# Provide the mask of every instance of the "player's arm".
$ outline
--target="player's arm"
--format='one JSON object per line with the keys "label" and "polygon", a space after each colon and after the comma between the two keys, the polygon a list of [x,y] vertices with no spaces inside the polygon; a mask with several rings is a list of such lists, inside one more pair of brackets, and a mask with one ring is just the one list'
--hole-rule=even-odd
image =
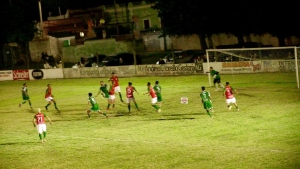
{"label": "player's arm", "polygon": [[100,89],[98,93],[97,94],[97,95],[94,96],[96,97],[101,93],[102,95],[102,91]]}
{"label": "player's arm", "polygon": [[33,122],[33,126],[36,127],[36,119],[34,115]]}
{"label": "player's arm", "polygon": [[234,90],[236,93],[237,94],[238,94],[237,90],[234,89]]}
{"label": "player's arm", "polygon": [[135,87],[133,87],[134,91],[139,95],[139,94]]}
{"label": "player's arm", "polygon": [[45,116],[48,120],[50,123],[51,125],[52,123],[52,122],[48,116]]}

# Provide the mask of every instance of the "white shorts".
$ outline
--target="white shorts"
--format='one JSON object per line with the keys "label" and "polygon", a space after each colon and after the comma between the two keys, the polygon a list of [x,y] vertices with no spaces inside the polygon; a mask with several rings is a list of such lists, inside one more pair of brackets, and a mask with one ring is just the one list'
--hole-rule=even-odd
{"label": "white shorts", "polygon": [[234,97],[230,99],[226,99],[226,103],[228,104],[232,103],[236,103],[236,98]]}
{"label": "white shorts", "polygon": [[112,100],[114,100],[116,98],[115,95],[109,95],[109,99]]}
{"label": "white shorts", "polygon": [[117,93],[121,92],[120,86],[115,87],[115,91],[114,89],[115,93]]}
{"label": "white shorts", "polygon": [[53,100],[53,97],[52,98],[51,96],[44,99],[48,102],[49,102]]}
{"label": "white shorts", "polygon": [[133,98],[126,98],[126,103],[135,102],[135,99]]}
{"label": "white shorts", "polygon": [[36,128],[39,134],[43,134],[41,133],[46,132],[46,124],[38,124],[40,125],[36,125]]}
{"label": "white shorts", "polygon": [[157,103],[157,97],[151,99],[151,103],[153,104]]}

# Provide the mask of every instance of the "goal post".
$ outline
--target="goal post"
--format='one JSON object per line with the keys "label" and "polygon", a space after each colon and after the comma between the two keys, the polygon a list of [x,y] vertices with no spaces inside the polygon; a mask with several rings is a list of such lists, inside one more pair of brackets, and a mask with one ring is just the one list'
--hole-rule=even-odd
{"label": "goal post", "polygon": [[[288,72],[295,72],[296,78],[297,88],[300,89],[299,80],[299,65],[300,47],[266,47],[262,48],[244,48],[222,49],[207,49],[206,52],[207,68],[204,67],[204,71],[208,73],[211,66],[212,67],[221,74],[230,74],[253,73]],[[211,80],[209,75],[209,85],[212,86]]]}

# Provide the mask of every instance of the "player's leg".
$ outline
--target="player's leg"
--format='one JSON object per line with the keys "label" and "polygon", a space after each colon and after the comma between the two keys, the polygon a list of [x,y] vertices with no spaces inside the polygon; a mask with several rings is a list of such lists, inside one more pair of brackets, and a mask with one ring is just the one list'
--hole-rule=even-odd
{"label": "player's leg", "polygon": [[122,96],[121,92],[118,92],[120,99],[121,102],[124,102],[122,98]]}
{"label": "player's leg", "polygon": [[219,84],[223,89],[224,87],[224,86],[221,82],[220,80]]}
{"label": "player's leg", "polygon": [[90,118],[91,109],[88,109],[87,112],[88,118]]}
{"label": "player's leg", "polygon": [[130,113],[131,105],[130,106],[131,98],[126,98],[126,101],[129,113]]}
{"label": "player's leg", "polygon": [[122,96],[120,86],[116,86],[118,87],[115,87],[115,93],[118,93],[119,97],[121,102],[124,102],[122,98]]}
{"label": "player's leg", "polygon": [[157,98],[152,98],[151,101],[152,108],[153,107],[157,110],[159,110],[159,106],[155,103],[157,103]]}
{"label": "player's leg", "polygon": [[237,111],[239,111],[238,105],[237,104],[235,96],[233,99],[232,97],[233,101],[232,101],[235,106]]}
{"label": "player's leg", "polygon": [[114,110],[115,106],[115,97],[112,101],[112,107]]}
{"label": "player's leg", "polygon": [[137,108],[138,111],[140,111],[137,103],[133,97],[133,103],[134,103],[136,108]]}
{"label": "player's leg", "polygon": [[38,134],[38,135],[40,139],[41,143],[43,143],[43,134],[41,133],[43,133],[41,125],[37,125],[36,127]]}
{"label": "player's leg", "polygon": [[46,124],[44,124],[42,125],[43,137],[43,142],[47,141],[46,140],[46,134],[47,136],[46,128]]}
{"label": "player's leg", "polygon": [[54,99],[50,100],[54,103],[55,109],[58,109],[56,103],[56,101]]}
{"label": "player's leg", "polygon": [[47,105],[46,104],[45,108],[48,112],[48,106],[52,105],[51,104],[51,101],[49,101]]}
{"label": "player's leg", "polygon": [[109,110],[110,104],[110,99],[108,98],[107,97],[108,103],[106,110]]}
{"label": "player's leg", "polygon": [[45,108],[48,112],[48,106],[52,105],[51,104],[51,98],[47,98],[45,99],[47,102],[47,106],[46,104]]}
{"label": "player's leg", "polygon": [[105,118],[108,118],[107,114],[103,112],[99,109],[100,110],[97,110],[99,114],[101,114],[105,116],[107,117]]}
{"label": "player's leg", "polygon": [[218,87],[219,79],[214,79],[214,85],[216,89],[214,90],[217,91],[220,89]]}
{"label": "player's leg", "polygon": [[32,106],[30,99],[28,99],[28,101],[31,108]]}
{"label": "player's leg", "polygon": [[162,97],[160,96],[158,97],[157,98],[157,103],[160,108],[162,107]]}
{"label": "player's leg", "polygon": [[206,101],[202,104],[204,105],[204,109],[206,110],[208,115],[211,117],[212,117],[211,113],[210,112],[211,105],[209,103],[211,102]]}
{"label": "player's leg", "polygon": [[226,99],[226,103],[228,108],[228,111],[230,111],[232,107],[231,104],[231,99]]}
{"label": "player's leg", "polygon": [[136,107],[139,112],[140,110],[137,103],[135,102],[134,101],[135,107]]}

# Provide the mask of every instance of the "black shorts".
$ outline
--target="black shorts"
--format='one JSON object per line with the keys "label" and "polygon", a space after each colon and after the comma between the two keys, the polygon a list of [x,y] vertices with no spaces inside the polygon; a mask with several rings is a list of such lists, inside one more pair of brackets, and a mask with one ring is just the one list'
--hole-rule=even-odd
{"label": "black shorts", "polygon": [[214,79],[214,83],[220,83],[221,81],[221,79]]}

